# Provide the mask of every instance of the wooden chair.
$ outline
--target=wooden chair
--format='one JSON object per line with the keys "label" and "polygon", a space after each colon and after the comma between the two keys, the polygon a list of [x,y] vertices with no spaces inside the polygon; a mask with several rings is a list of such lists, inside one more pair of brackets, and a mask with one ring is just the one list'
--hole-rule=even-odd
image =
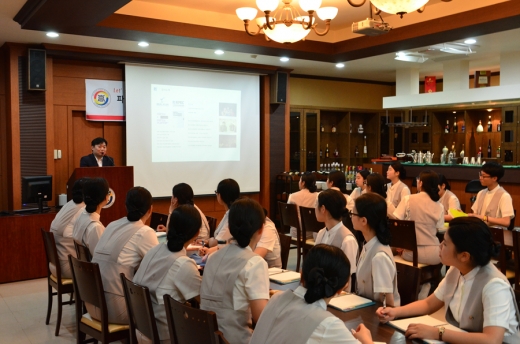
{"label": "wooden chair", "polygon": [[[87,334],[95,339],[103,343],[107,343],[119,340],[129,340],[130,336],[129,325],[112,324],[108,323],[108,316],[104,290],[98,264],[81,261],[69,255],[69,261],[73,273],[74,287],[76,295],[76,316],[77,344],[93,341],[91,339],[86,341],[85,340]],[[101,321],[94,320],[88,313],[83,314],[83,302],[91,304],[101,310]]]}
{"label": "wooden chair", "polygon": [[211,311],[207,311],[196,309],[175,300],[168,295],[164,295],[164,301],[171,342],[175,344],[208,343],[207,344],[227,343],[222,333],[218,329],[216,314]]}
{"label": "wooden chair", "polygon": [[123,273],[120,273],[129,320],[130,332],[130,344],[137,344],[136,330],[138,330],[155,344],[160,344],[160,340],[149,290],[148,288],[137,284],[127,279]]}
{"label": "wooden chair", "polygon": [[279,233],[280,245],[281,253],[282,269],[287,269],[288,259],[290,250],[290,246],[293,239],[289,236],[282,234]]}
{"label": "wooden chair", "polygon": [[[311,232],[317,233],[326,226],[323,222],[319,222],[316,217],[315,208],[300,207],[300,217],[301,221],[302,233]],[[314,239],[310,239],[306,240],[303,238],[305,241],[305,247],[303,248],[307,250],[314,246]],[[304,256],[306,252],[305,250],[304,251]]]}
{"label": "wooden chair", "polygon": [[466,204],[460,204],[460,208],[462,212],[466,212]]}
{"label": "wooden chair", "polygon": [[409,265],[396,262],[397,277],[397,281],[398,291],[400,296],[401,302],[401,306],[417,301],[417,297],[420,290],[420,277],[421,273],[420,268]]}
{"label": "wooden chair", "polygon": [[155,230],[157,230],[158,225],[162,225],[166,226],[168,218],[168,214],[165,214],[156,212],[152,212],[150,219],[150,227]]}
{"label": "wooden chair", "polygon": [[77,257],[79,260],[87,262],[91,262],[92,256],[91,258],[91,254],[89,248],[83,245],[79,244],[75,241],[74,242],[74,246],[76,251]]}
{"label": "wooden chair", "polygon": [[[61,277],[61,268],[53,233],[48,232],[41,228],[42,235],[47,261],[47,268],[48,274],[47,278],[48,282],[48,306],[46,320],[46,324],[48,326],[52,309],[53,297],[55,295],[57,296],[58,308],[57,321],[56,325],[55,336],[59,336],[59,331],[61,323],[62,313],[62,307],[64,304],[69,305],[74,303],[73,297],[74,289],[72,279],[66,279]],[[56,272],[56,276],[53,276],[49,268],[49,263],[51,263],[55,266]],[[67,293],[71,295],[69,301],[63,302],[62,295]],[[52,292],[54,288],[57,292]]]}
{"label": "wooden chair", "polygon": [[514,229],[515,225],[516,213],[516,209],[514,209],[514,218],[512,219],[511,220],[509,225],[507,229],[511,231]]}
{"label": "wooden chair", "polygon": [[210,228],[209,227],[210,231],[209,236],[210,238],[214,237],[214,233],[217,227],[217,219],[213,217],[209,216],[206,216],[207,221]]}
{"label": "wooden chair", "polygon": [[514,281],[513,285],[515,293],[516,301],[520,308],[520,231],[512,231],[513,245],[514,262],[515,270],[515,274]]}
{"label": "wooden chair", "polygon": [[515,278],[515,271],[507,269],[506,249],[504,241],[504,229],[500,227],[495,227],[491,226],[493,227],[489,227],[491,232],[493,236],[493,240],[500,243],[501,246],[499,254],[498,259],[493,261],[497,267],[506,277],[506,278],[511,279]]}
{"label": "wooden chair", "polygon": [[[418,263],[417,241],[416,239],[415,222],[413,221],[398,220],[390,219],[388,223],[391,235],[391,246],[394,247],[412,251],[413,255],[413,261],[411,262],[405,260],[400,256],[394,256],[395,263],[412,266],[418,268],[420,271],[419,285],[426,283],[431,283],[431,289],[435,288],[441,279],[440,271],[442,267],[442,264],[433,265],[429,265]],[[418,295],[415,295],[416,300]]]}
{"label": "wooden chair", "polygon": [[[298,215],[298,206],[295,204],[290,204],[284,203],[279,201],[278,204],[280,216],[280,220],[282,228],[282,232],[286,233],[290,233],[290,227],[296,228],[297,232],[296,240],[295,240],[297,253],[297,257],[296,270],[298,272],[301,265],[301,260],[303,256],[304,245],[305,239],[301,238],[306,236],[305,232],[302,233],[300,222]],[[291,242],[294,240],[292,237]],[[284,235],[283,233],[280,237]]]}

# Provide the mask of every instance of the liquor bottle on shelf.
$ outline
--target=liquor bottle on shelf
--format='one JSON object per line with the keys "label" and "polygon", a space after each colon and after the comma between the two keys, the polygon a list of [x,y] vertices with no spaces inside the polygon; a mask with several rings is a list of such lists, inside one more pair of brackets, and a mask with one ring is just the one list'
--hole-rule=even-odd
{"label": "liquor bottle on shelf", "polygon": [[344,172],[344,166],[345,165],[341,164],[341,172]]}
{"label": "liquor bottle on shelf", "polygon": [[492,151],[491,146],[491,141],[490,138],[488,142],[487,153],[487,157],[490,158],[491,158]]}
{"label": "liquor bottle on shelf", "polygon": [[491,115],[489,115],[488,123],[487,127],[487,131],[490,132],[492,132],[492,128]]}
{"label": "liquor bottle on shelf", "polygon": [[334,134],[336,132],[336,128],[335,124],[333,124],[331,130]]}
{"label": "liquor bottle on shelf", "polygon": [[497,123],[497,132],[501,132],[501,129],[502,121],[499,121],[498,125]]}
{"label": "liquor bottle on shelf", "polygon": [[448,121],[447,119],[445,128],[444,132],[446,133],[449,133],[450,131],[449,119]]}
{"label": "liquor bottle on shelf", "polygon": [[499,145],[496,151],[496,158],[500,158],[501,156],[501,148]]}
{"label": "liquor bottle on shelf", "polygon": [[453,155],[454,159],[456,157],[455,142],[453,142],[451,149],[451,151]]}
{"label": "liquor bottle on shelf", "polygon": [[367,149],[367,145],[366,136],[364,136],[364,142],[363,153],[363,157],[367,157],[368,150]]}
{"label": "liquor bottle on shelf", "polygon": [[462,133],[465,133],[465,121],[463,118],[462,125],[461,129]]}
{"label": "liquor bottle on shelf", "polygon": [[453,128],[453,132],[456,133],[458,132],[457,122],[456,117],[454,117]]}
{"label": "liquor bottle on shelf", "polygon": [[329,156],[329,150],[328,145],[327,143],[325,153],[325,157],[328,158]]}
{"label": "liquor bottle on shelf", "polygon": [[337,157],[335,158],[339,157],[339,152],[337,148],[335,149],[333,155],[334,153],[334,157]]}
{"label": "liquor bottle on shelf", "polygon": [[462,149],[460,153],[460,157],[463,158],[464,158],[465,153],[464,150],[464,142],[462,145]]}
{"label": "liquor bottle on shelf", "polygon": [[476,132],[480,132],[480,133],[484,131],[483,128],[481,121],[480,119],[479,122],[479,123],[477,127]]}
{"label": "liquor bottle on shelf", "polygon": [[320,123],[320,128],[321,132],[324,132],[325,130],[324,126],[322,126],[324,125]]}
{"label": "liquor bottle on shelf", "polygon": [[479,151],[478,149],[477,157],[481,158],[482,156],[482,150],[480,145],[479,147]]}
{"label": "liquor bottle on shelf", "polygon": [[359,152],[357,144],[355,147],[355,151],[354,154],[357,159],[359,156]]}

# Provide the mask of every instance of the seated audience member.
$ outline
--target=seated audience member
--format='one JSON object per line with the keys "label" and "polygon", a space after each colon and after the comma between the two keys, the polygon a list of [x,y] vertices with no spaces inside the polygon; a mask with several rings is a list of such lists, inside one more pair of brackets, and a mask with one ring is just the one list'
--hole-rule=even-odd
{"label": "seated audience member", "polygon": [[361,231],[365,240],[365,244],[362,249],[360,255],[357,265],[356,292],[360,295],[381,302],[386,299],[386,305],[395,306],[400,306],[400,297],[397,287],[397,272],[391,248],[389,247],[390,241],[390,232],[388,227],[387,214],[387,207],[386,200],[380,196],[374,193],[368,193],[358,197],[355,201],[355,206],[351,214],[354,229]]}
{"label": "seated audience member", "polygon": [[[200,212],[191,205],[185,204],[176,207],[171,214],[167,234],[167,243],[158,245],[150,249],[144,257],[138,270],[133,278],[133,282],[148,287],[156,320],[161,343],[170,343],[170,339],[163,296],[168,295],[182,303],[199,296],[201,277],[194,260],[187,257],[186,249],[193,240],[198,237],[201,226]],[[139,343],[151,343],[151,340],[138,331],[137,333]]]}
{"label": "seated audience member", "polygon": [[359,325],[354,334],[345,326],[344,322],[331,313],[327,311],[327,305],[333,297],[347,287],[350,274],[350,264],[344,253],[338,248],[327,245],[317,245],[309,251],[303,263],[301,285],[295,289],[277,293],[270,300],[261,315],[249,344],[280,343],[373,343],[370,332],[363,324]]}
{"label": "seated audience member", "polygon": [[[420,173],[420,179],[418,183],[418,188],[420,192],[416,194],[405,196],[393,214],[396,219],[404,220],[415,221],[415,225],[417,241],[418,262],[423,264],[432,265],[439,264],[440,260],[439,255],[439,241],[436,235],[438,230],[444,228],[444,213],[443,206],[437,202],[439,199],[439,179],[436,173],[429,170]],[[402,256],[405,260],[412,261],[413,257],[412,251],[404,251]]]}
{"label": "seated audience member", "polygon": [[[143,258],[148,251],[159,243],[154,230],[144,224],[152,212],[152,197],[149,191],[142,187],[134,187],[127,192],[125,205],[127,210],[127,216],[110,223],[101,237],[93,255],[92,262],[99,264],[107,305],[109,323],[122,324],[128,324],[128,316],[120,276],[123,272],[128,279],[133,279],[135,271],[139,266]],[[92,318],[100,320],[100,310],[90,304],[85,305]]]}
{"label": "seated audience member", "polygon": [[249,343],[252,332],[252,320],[256,324],[269,298],[269,280],[267,262],[252,251],[260,239],[265,221],[265,215],[262,207],[256,201],[246,198],[235,201],[231,206],[229,212],[229,229],[233,239],[226,245],[208,258],[205,268],[200,292],[201,304],[200,309],[214,311],[217,316],[219,329],[230,343]]}
{"label": "seated audience member", "polygon": [[83,156],[80,161],[80,167],[98,167],[115,166],[113,158],[106,155],[107,146],[108,144],[106,140],[101,137],[93,139],[91,143],[91,147],[92,153],[86,156]]}
{"label": "seated audience member", "polygon": [[73,227],[73,239],[79,244],[85,246],[89,249],[91,256],[93,256],[96,246],[105,229],[104,225],[100,221],[100,215],[103,207],[108,203],[110,196],[108,182],[102,178],[93,178],[86,180],[83,186],[83,198],[85,205],[84,209],[77,219]]}
{"label": "seated audience member", "polygon": [[387,171],[387,177],[391,182],[387,186],[387,196],[386,200],[388,201],[389,213],[393,213],[393,212],[398,206],[402,199],[406,196],[411,194],[409,187],[401,181],[406,178],[406,171],[403,165],[398,161],[396,161],[391,163]]}
{"label": "seated audience member", "polygon": [[[197,239],[205,241],[209,239],[210,230],[209,225],[205,216],[199,208],[195,205],[193,200],[194,196],[193,190],[189,184],[183,183],[179,183],[173,187],[172,192],[172,196],[169,210],[169,214],[170,214],[178,207],[185,204],[192,205],[199,211],[202,220],[199,236]],[[166,231],[170,217],[169,215],[166,226],[162,225],[158,225],[157,231],[162,232]]]}
{"label": "seated audience member", "polygon": [[509,193],[504,190],[498,183],[504,174],[504,169],[502,165],[494,162],[488,162],[482,166],[479,178],[482,185],[486,187],[477,194],[476,200],[472,207],[473,214],[468,214],[482,220],[491,226],[499,226],[507,228],[514,217],[514,213],[512,199]]}
{"label": "seated audience member", "polygon": [[371,173],[366,179],[366,191],[369,192],[378,194],[382,197],[386,199],[387,197],[386,187],[387,188],[386,180],[381,174],[377,173]]}
{"label": "seated audience member", "polygon": [[460,210],[461,208],[460,203],[457,197],[454,193],[450,191],[451,189],[449,182],[443,174],[438,174],[439,178],[439,194],[440,198],[438,202],[442,204],[444,208],[444,221],[447,222],[451,221],[454,218],[449,213],[449,209],[453,209]]}
{"label": "seated audience member", "polygon": [[433,339],[451,343],[487,344],[492,343],[520,343],[520,336],[518,328],[520,317],[512,288],[505,276],[490,262],[491,257],[496,255],[499,249],[485,223],[476,218],[463,217],[453,219],[441,245],[441,263],[451,267],[433,294],[422,300],[397,308],[379,308],[376,312],[382,323],[398,318],[403,318],[431,314],[444,307],[446,322],[468,332],[451,331],[443,326],[433,327],[421,324],[410,324],[405,334],[410,339]]}
{"label": "seated audience member", "polygon": [[[261,237],[254,250],[255,253],[264,258],[267,263],[269,268],[275,267],[280,268],[282,267],[281,256],[281,249],[279,235],[275,225],[270,219],[266,216],[264,225]],[[263,213],[266,213],[265,209]]]}
{"label": "seated audience member", "polygon": [[350,263],[351,269],[351,274],[356,273],[356,265],[359,245],[353,233],[343,224],[342,219],[343,215],[347,213],[345,197],[338,191],[334,189],[329,189],[322,192],[318,195],[318,201],[316,207],[316,217],[319,222],[324,222],[326,227],[319,231],[314,244],[328,244],[340,248],[346,255]]}
{"label": "seated audience member", "polygon": [[329,173],[327,180],[327,188],[335,190],[340,192],[345,197],[346,201],[346,207],[348,210],[352,210],[354,203],[350,196],[347,194],[346,185],[346,181],[344,173],[340,171],[333,171]]}
{"label": "seated audience member", "polygon": [[357,171],[355,181],[356,186],[350,195],[351,199],[354,201],[362,194],[366,193],[366,187],[367,183],[366,180],[369,175],[370,175],[370,171],[366,169],[362,169],[364,170]]}
{"label": "seated audience member", "polygon": [[[298,207],[298,218],[300,222],[300,227],[301,229],[301,224],[299,208],[300,207],[314,208],[316,203],[317,194],[316,179],[314,173],[310,172],[306,172],[301,175],[299,183],[299,187],[300,191],[290,194],[287,203],[290,204],[296,204]],[[292,237],[296,238],[297,233],[295,227],[291,227],[290,232]],[[312,238],[312,232],[308,232],[310,233],[306,233],[307,238]]]}
{"label": "seated audience member", "polygon": [[[50,226],[50,232],[53,233],[61,269],[61,274],[62,278],[72,278],[72,274],[68,258],[69,254],[76,258],[76,253],[74,245],[74,240],[72,235],[74,224],[77,218],[82,212],[85,206],[83,199],[83,184],[86,179],[79,179],[74,182],[72,193],[72,200],[65,204],[56,215]],[[49,263],[49,268],[52,274],[56,277],[56,269],[53,263]]]}
{"label": "seated audience member", "polygon": [[228,222],[229,210],[234,201],[240,197],[240,188],[237,182],[232,179],[225,179],[218,183],[216,192],[217,202],[225,208],[226,212],[219,224],[214,233],[214,237],[209,239],[208,246],[209,244],[209,249],[204,248],[201,250],[201,254],[208,255],[216,251],[220,247],[217,245],[225,245],[232,236],[229,230]]}

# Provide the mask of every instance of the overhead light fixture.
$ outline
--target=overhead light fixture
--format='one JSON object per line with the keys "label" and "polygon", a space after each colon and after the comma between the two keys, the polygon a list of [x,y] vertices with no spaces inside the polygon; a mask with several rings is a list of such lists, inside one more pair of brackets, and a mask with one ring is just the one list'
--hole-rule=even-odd
{"label": "overhead light fixture", "polygon": [[429,59],[423,55],[425,54],[414,52],[397,52],[396,55],[395,60],[403,61],[407,62],[422,63],[426,62]]}
{"label": "overhead light fixture", "polygon": [[[377,14],[381,11],[391,14],[397,14],[402,18],[404,14],[409,13],[415,11],[422,13],[426,4],[430,0],[370,0],[373,12]],[[367,0],[347,0],[350,5],[354,7],[359,7],[364,5]],[[441,1],[448,2],[452,0],[443,0]]]}
{"label": "overhead light fixture", "polygon": [[492,112],[494,110],[492,109],[487,109],[488,112]]}
{"label": "overhead light fixture", "polygon": [[280,60],[282,62],[288,62],[289,60],[289,58],[287,57],[281,57]]}
{"label": "overhead light fixture", "polygon": [[338,68],[344,68],[345,67],[344,63],[337,63],[336,66]]}
{"label": "overhead light fixture", "polygon": [[217,55],[223,55],[224,53],[224,51],[220,49],[218,49],[213,52]]}
{"label": "overhead light fixture", "polygon": [[469,45],[477,43],[476,42],[476,40],[474,39],[467,39],[463,42],[466,44],[470,44]]}
{"label": "overhead light fixture", "polygon": [[458,112],[454,111],[452,112],[455,114]]}
{"label": "overhead light fixture", "polygon": [[49,32],[45,34],[47,35],[46,36],[53,38],[59,37],[59,34],[55,32]]}
{"label": "overhead light fixture", "polygon": [[144,41],[142,41],[137,44],[141,47],[148,47],[149,45],[149,43]]}
{"label": "overhead light fixture", "polygon": [[[330,22],[336,17],[338,10],[336,7],[320,7],[322,0],[299,0],[299,6],[308,14],[303,17],[295,7],[291,5],[292,0],[281,0],[282,4],[277,0],[257,0],[256,3],[259,9],[265,13],[263,17],[256,18],[258,10],[256,8],[248,7],[238,8],[236,11],[237,16],[244,21],[245,30],[249,35],[254,36],[261,32],[265,34],[267,40],[272,40],[281,43],[293,43],[304,39],[310,33],[311,29],[319,36],[324,36],[329,32],[330,26]],[[315,13],[321,20],[325,21],[325,28],[322,32],[317,29]],[[255,32],[249,31],[249,24],[254,18],[259,29]]]}

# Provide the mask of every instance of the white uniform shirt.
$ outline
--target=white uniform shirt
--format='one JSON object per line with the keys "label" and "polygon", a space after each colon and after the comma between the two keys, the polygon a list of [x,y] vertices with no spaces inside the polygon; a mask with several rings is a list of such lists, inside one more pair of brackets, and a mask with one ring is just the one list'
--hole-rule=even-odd
{"label": "white uniform shirt", "polygon": [[[291,194],[290,194],[287,201],[288,204],[296,204],[298,207],[298,211],[297,213],[300,224],[301,229],[301,223],[299,207],[315,208],[317,200],[318,192],[311,193],[308,189],[303,189],[299,191]],[[291,227],[290,232],[292,237],[296,237],[297,233],[295,227]],[[313,237],[310,234],[309,237]]]}
{"label": "white uniform shirt", "polygon": [[357,266],[357,270],[361,271],[365,269],[371,269],[373,282],[373,293],[380,293],[393,294],[394,290],[393,285],[393,281],[396,271],[394,264],[388,255],[383,252],[378,252],[374,257],[372,261],[365,261],[366,252],[370,250],[378,241],[377,237],[374,237],[363,246]]}
{"label": "white uniform shirt", "polygon": [[[484,321],[482,327],[493,326],[498,326],[506,329],[505,337],[516,333],[516,328],[518,324],[516,317],[514,303],[510,289],[511,287],[508,283],[498,278],[492,278],[484,287],[482,292],[483,314]],[[460,317],[465,306],[468,300],[469,294],[476,275],[481,268],[478,266],[464,276],[460,274],[459,282],[449,306],[456,321],[460,323]],[[439,300],[444,301],[445,293],[445,283],[446,279],[442,279],[434,293]]]}
{"label": "white uniform shirt", "polygon": [[223,218],[219,224],[215,231],[215,239],[221,241],[226,241],[231,240],[232,236],[229,230],[228,218],[229,214],[229,210],[227,210]]}
{"label": "white uniform shirt", "polygon": [[[351,211],[352,211],[355,204],[354,201],[349,195],[341,193],[344,195],[344,196],[346,200],[346,208]],[[331,187],[330,189],[336,190],[340,192],[341,192],[339,188],[335,187]]]}
{"label": "white uniform shirt", "polygon": [[[344,239],[340,248],[346,255],[349,260],[351,267],[351,275],[357,272],[356,266],[358,249],[358,243],[354,236],[348,235]],[[322,229],[318,232],[315,242],[316,245],[321,244],[326,244],[331,245],[332,242],[339,228],[343,226],[343,224],[341,221],[328,231],[326,227]]]}
{"label": "white uniform shirt", "polygon": [[[354,344],[361,343],[356,339],[355,339],[343,321],[335,316],[331,316],[324,319],[313,332],[306,343],[308,344],[329,343],[333,344],[337,343]],[[307,289],[299,285],[294,291],[294,295],[295,295],[303,299]],[[313,304],[327,311],[327,305],[323,298],[313,303]],[[300,316],[299,315],[295,315],[295,319]]]}
{"label": "white uniform shirt", "polygon": [[266,218],[264,226],[261,237],[259,241],[256,246],[257,248],[260,247],[264,248],[269,251],[264,258],[268,264],[269,267],[277,267],[281,268],[281,265],[275,266],[277,260],[281,263],[280,257],[281,253],[280,243],[278,237],[277,230],[274,224],[270,219]]}
{"label": "white uniform shirt", "polygon": [[[386,184],[390,187],[387,187],[387,199],[386,197],[388,208],[389,206],[388,213],[392,214],[396,207],[393,203],[394,196],[400,184],[405,184],[399,180],[393,185],[390,184],[392,183]],[[411,195],[410,190],[407,185],[405,185],[401,192],[401,197],[400,195],[401,203],[405,196]]]}
{"label": "white uniform shirt", "polygon": [[[507,217],[514,218],[514,213],[511,195],[509,193],[505,192],[500,199],[496,214],[489,214],[489,216],[496,218],[500,218]],[[482,207],[480,215],[487,215],[486,210],[494,195],[497,190],[499,189],[500,185],[498,185],[492,190],[484,189],[477,194],[477,198],[471,209],[475,213],[477,212],[478,208],[479,201],[481,197],[485,197]]]}
{"label": "white uniform shirt", "polygon": [[[410,218],[410,212],[409,203],[410,195],[404,197],[399,205],[393,213],[394,217],[401,220],[407,220],[414,221],[414,219]],[[440,203],[438,209],[432,209],[432,212],[435,211],[437,216],[434,216],[439,219],[436,224],[436,228],[444,230],[444,207]],[[425,194],[428,198],[430,197]]]}
{"label": "white uniform shirt", "polygon": [[449,197],[448,203],[449,205],[448,209],[444,209],[444,214],[447,215],[450,208],[451,209],[455,209],[459,210],[461,209],[459,200],[456,195],[451,192],[448,192],[451,190],[446,190],[446,191],[443,195],[439,200],[438,202],[444,205],[443,201],[444,203],[445,198]]}
{"label": "white uniform shirt", "polygon": [[352,201],[354,201],[361,195],[366,193],[366,189],[362,190],[358,187],[356,187],[352,192],[350,195],[350,199],[351,197]]}
{"label": "white uniform shirt", "polygon": [[[75,241],[82,244],[87,246],[92,256],[94,252],[97,244],[101,236],[105,232],[105,227],[99,222],[100,218],[100,214],[94,212],[89,214],[85,209],[80,215],[81,216],[89,216],[90,220],[95,222],[90,223],[84,233],[83,237],[78,237],[74,231],[73,227],[73,237]],[[74,219],[77,220],[80,216]]]}
{"label": "white uniform shirt", "polygon": [[117,263],[122,265],[135,267],[139,266],[145,254],[153,247],[159,244],[156,233],[153,229],[148,226],[143,225],[130,239],[125,245],[119,255]]}

